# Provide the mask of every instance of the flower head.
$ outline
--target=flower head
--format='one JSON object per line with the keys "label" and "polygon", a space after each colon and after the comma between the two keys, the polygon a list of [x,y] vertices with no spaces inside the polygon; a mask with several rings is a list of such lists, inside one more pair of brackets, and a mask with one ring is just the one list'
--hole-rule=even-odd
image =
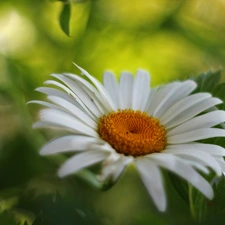
{"label": "flower head", "polygon": [[210,111],[208,110],[223,101],[213,97],[208,93],[191,94],[197,85],[194,81],[174,82],[153,89],[149,88],[150,78],[148,73],[139,69],[135,78],[129,72],[123,72],[118,83],[111,72],[105,72],[103,85],[83,69],[78,67],[89,80],[89,82],[79,76],[71,74],[53,74],[53,76],[62,82],[50,80],[44,83],[54,85],[58,88],[41,87],[36,90],[46,94],[50,102],[31,101],[48,107],[40,111],[40,121],[34,124],[34,128],[53,127],[69,130],[72,134],[52,140],[41,149],[41,154],[46,155],[67,152],[77,153],[63,164],[57,173],[62,177],[75,173],[82,169],[97,163],[102,162],[101,176],[102,180],[110,178],[114,183],[131,162],[136,166],[141,178],[158,209],[162,211],[166,209],[166,197],[160,168],[164,168],[180,176],[196,188],[210,200],[213,196],[213,191],[209,183],[197,172],[209,173],[209,168],[220,176],[225,167],[223,156],[225,156],[225,149],[217,145],[200,143],[199,141],[204,139],[225,136],[225,130],[213,127],[225,121],[225,112],[220,110]]}

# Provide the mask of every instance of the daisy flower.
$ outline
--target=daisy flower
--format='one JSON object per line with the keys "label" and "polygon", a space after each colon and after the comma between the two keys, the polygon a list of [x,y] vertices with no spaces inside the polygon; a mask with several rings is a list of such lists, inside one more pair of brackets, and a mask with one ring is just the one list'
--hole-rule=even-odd
{"label": "daisy flower", "polygon": [[75,152],[73,156],[66,160],[59,170],[57,175],[64,177],[77,172],[96,163],[102,163],[99,179],[116,182],[129,164],[134,164],[148,192],[159,210],[164,211],[167,203],[161,171],[161,167],[172,172],[187,181],[209,199],[213,199],[213,191],[210,183],[200,175],[199,171],[206,174],[213,170],[219,177],[225,169],[225,164],[223,158],[225,154],[225,149],[217,145],[200,143],[200,140],[217,137],[225,137],[225,130],[213,127],[225,121],[225,112],[220,110],[210,111],[212,107],[222,103],[220,99],[212,97],[210,93],[200,93],[192,94],[197,85],[194,81],[188,80],[181,82],[177,81],[153,89],[149,88],[150,76],[146,71],[138,70],[135,78],[129,72],[122,72],[118,83],[112,72],[105,72],[103,85],[83,69],[78,67],[82,73],[89,81],[73,74],[52,74],[52,76],[60,81],[49,80],[44,83],[56,86],[57,88],[41,87],[36,90],[45,93],[50,102],[40,101],[31,101],[48,107],[40,111],[40,121],[34,124],[33,128],[58,128],[69,130],[71,134],[52,140],[41,149],[40,154],[45,155],[68,152]]}

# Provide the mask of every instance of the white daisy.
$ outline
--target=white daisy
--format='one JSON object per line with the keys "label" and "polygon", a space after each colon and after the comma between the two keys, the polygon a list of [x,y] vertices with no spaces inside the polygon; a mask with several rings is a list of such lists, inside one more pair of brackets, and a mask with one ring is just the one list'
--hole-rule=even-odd
{"label": "white daisy", "polygon": [[48,107],[40,111],[40,121],[34,124],[34,128],[57,127],[71,131],[71,135],[60,137],[47,143],[40,151],[41,155],[48,155],[57,153],[72,152],[76,153],[61,166],[58,173],[60,177],[76,173],[82,169],[102,161],[101,180],[111,179],[111,182],[115,182],[123,172],[126,167],[131,163],[135,165],[145,186],[158,209],[162,211],[166,209],[166,197],[160,168],[164,168],[176,174],[191,184],[209,199],[213,199],[213,191],[208,181],[203,178],[198,172],[209,173],[211,168],[219,176],[225,168],[223,157],[225,153],[225,149],[217,145],[198,143],[198,141],[209,138],[225,136],[225,130],[213,127],[225,121],[225,112],[220,110],[205,111],[223,102],[219,99],[213,97],[208,93],[191,94],[197,85],[194,81],[175,82],[152,89],[149,87],[150,77],[146,71],[138,70],[135,79],[129,72],[122,72],[118,84],[112,72],[105,72],[103,85],[83,69],[78,67],[89,80],[89,82],[79,76],[71,74],[53,74],[60,82],[49,80],[44,83],[54,85],[58,88],[41,87],[36,90],[46,94],[51,103],[42,101],[31,101]]}

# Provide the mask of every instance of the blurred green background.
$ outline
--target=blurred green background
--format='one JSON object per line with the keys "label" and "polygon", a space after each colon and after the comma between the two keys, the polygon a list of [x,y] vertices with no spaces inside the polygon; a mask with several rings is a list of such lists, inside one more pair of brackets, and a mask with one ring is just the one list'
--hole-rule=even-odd
{"label": "blurred green background", "polygon": [[59,24],[59,17],[64,3],[60,1],[36,0],[0,0],[0,7],[0,225],[26,224],[43,225],[104,224],[104,225],[193,224],[187,204],[178,196],[169,182],[165,182],[168,195],[168,210],[164,213],[157,212],[139,178],[135,170],[131,167],[113,188],[105,192],[96,191],[75,175],[62,180],[56,177],[59,158],[55,157],[40,157],[38,153],[40,148],[46,141],[55,136],[55,132],[32,130],[32,123],[37,120],[39,107],[35,105],[25,105],[29,101],[35,99],[45,99],[45,96],[34,91],[36,87],[41,86],[51,73],[69,72],[78,73],[72,62],[84,68],[91,74],[101,80],[102,73],[106,70],[112,70],[118,75],[121,70],[128,70],[134,73],[139,67],[151,72],[153,85],[164,83],[175,79],[182,79],[196,75],[211,68],[215,69],[224,68],[225,62],[225,0],[118,0],[71,0],[70,38],[63,32]]}

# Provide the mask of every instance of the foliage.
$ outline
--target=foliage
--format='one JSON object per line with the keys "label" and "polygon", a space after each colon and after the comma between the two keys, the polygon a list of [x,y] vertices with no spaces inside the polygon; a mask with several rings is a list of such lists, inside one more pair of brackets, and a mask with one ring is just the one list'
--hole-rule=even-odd
{"label": "foliage", "polygon": [[[213,184],[215,196],[213,200],[210,201],[205,198],[202,194],[192,187],[188,185],[188,183],[180,179],[173,174],[169,174],[171,180],[174,186],[177,190],[180,195],[181,195],[185,202],[189,202],[190,207],[193,215],[196,221],[200,224],[211,224],[212,222],[215,224],[221,224],[224,219],[224,212],[225,202],[224,187],[225,181],[224,177],[220,178],[212,178],[216,175],[212,173],[207,178]],[[225,89],[223,88],[225,83],[220,83],[221,75],[221,70],[215,71],[210,70],[209,72],[203,73],[196,77],[195,81],[197,82],[198,86],[194,92],[208,92],[224,101],[225,93]],[[224,138],[220,137],[209,140],[205,140],[202,142],[210,143],[214,143],[220,145],[225,148]],[[224,109],[225,103],[224,103],[219,106],[220,109]]]}
{"label": "foliage", "polygon": [[62,10],[60,14],[59,20],[61,28],[65,33],[65,34],[69,36],[70,32],[69,29],[70,17],[71,5],[68,3],[64,3],[63,6]]}

